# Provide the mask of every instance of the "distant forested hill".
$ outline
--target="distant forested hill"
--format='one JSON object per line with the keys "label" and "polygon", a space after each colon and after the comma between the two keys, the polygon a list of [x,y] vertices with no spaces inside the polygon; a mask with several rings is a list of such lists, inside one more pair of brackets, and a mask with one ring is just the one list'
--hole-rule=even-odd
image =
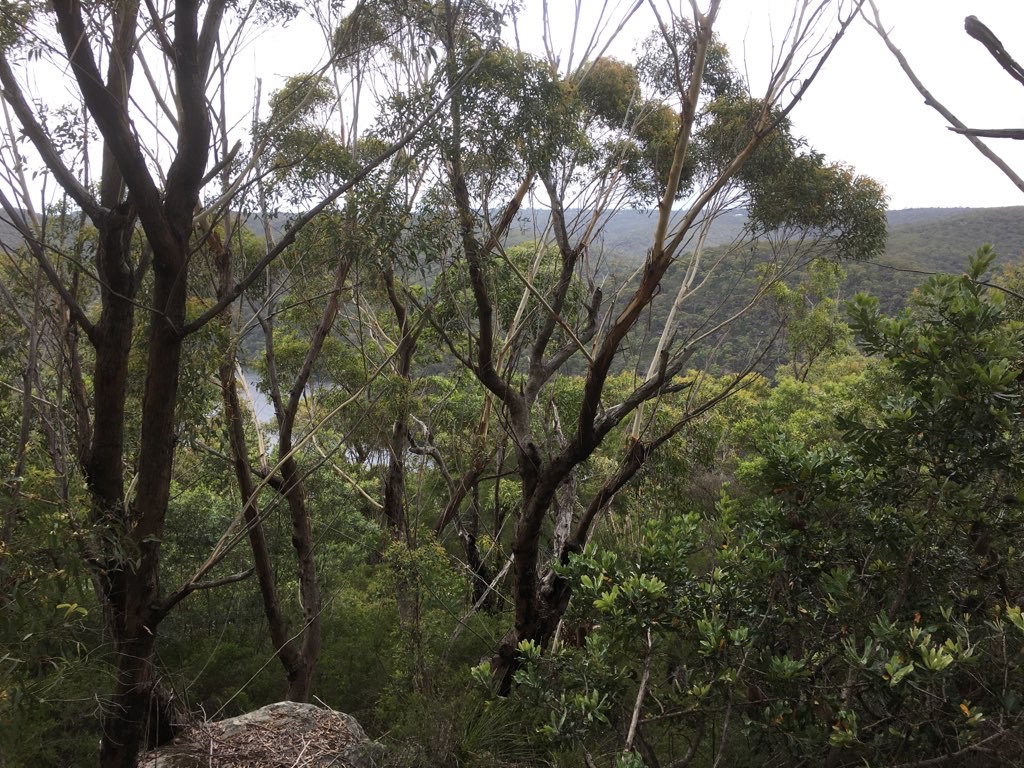
{"label": "distant forested hill", "polygon": [[[936,271],[959,271],[968,255],[985,242],[993,244],[1003,263],[1019,260],[1024,252],[1024,207],[998,208],[921,208],[897,210],[888,212],[889,237],[886,253],[878,262],[894,267]],[[611,216],[597,245],[603,249],[610,263],[634,265],[644,256],[649,245],[655,219],[650,211],[622,210]],[[728,244],[741,234],[747,220],[744,212],[738,211],[720,217],[712,226],[707,241],[708,246]],[[543,231],[547,223],[547,211],[523,211],[510,236],[517,242],[532,239]],[[13,227],[0,214],[0,244],[14,246],[19,239]],[[274,228],[278,233],[287,227],[288,216],[275,217]]]}
{"label": "distant forested hill", "polygon": [[[939,271],[962,272],[969,256],[985,243],[992,243],[1000,257],[995,267],[1020,262],[1024,251],[1024,207],[978,209],[911,209],[889,212],[889,237],[885,253],[873,262],[845,264],[848,276],[838,298],[847,300],[860,290],[877,296],[886,312],[896,312],[904,305],[912,291],[926,279],[928,273]],[[685,305],[677,319],[680,334],[697,335],[732,314],[756,288],[758,266],[764,259],[748,248],[731,251],[699,293]],[[612,216],[603,234],[604,265],[611,284],[628,279],[647,252],[652,222],[647,213],[626,210]],[[762,305],[722,335],[713,353],[712,366],[731,370],[743,364],[772,337],[778,324],[772,306]],[[741,232],[747,218],[741,213],[722,218],[713,226],[708,239],[708,252],[703,264],[711,264]],[[659,329],[681,279],[680,269],[667,274],[661,296],[651,308],[649,326],[653,334]],[[637,340],[633,349],[641,359],[648,355],[655,340],[653,336]],[[541,215],[535,223],[541,230],[546,222]],[[628,367],[632,361],[620,361]]]}
{"label": "distant forested hill", "polygon": [[923,209],[921,216],[903,216],[917,211],[902,211],[891,213],[887,257],[895,263],[897,259],[905,265],[932,269],[960,271],[965,253],[973,252],[983,242],[991,243],[1003,259],[1018,260],[1024,250],[1024,207],[976,209]]}
{"label": "distant forested hill", "polygon": [[[998,208],[921,208],[897,210],[888,212],[889,240],[884,261],[892,265],[935,270],[960,270],[967,253],[972,253],[984,242],[992,243],[1003,259],[1018,259],[1024,251],[1024,207]],[[604,231],[602,244],[609,252],[628,260],[641,258],[646,253],[654,221],[653,214],[645,211],[623,210],[612,215]],[[709,246],[727,244],[740,234],[746,222],[746,215],[741,211],[723,216],[712,225],[708,239]],[[542,231],[546,223],[546,211],[526,213],[521,220],[515,239],[529,239],[534,231]]]}
{"label": "distant forested hill", "polygon": [[[889,211],[889,236],[885,254],[872,263],[847,265],[849,276],[843,293],[849,297],[860,290],[878,295],[887,311],[894,311],[902,305],[910,292],[926,278],[918,272],[961,271],[970,255],[985,243],[991,243],[999,255],[996,267],[1019,262],[1024,254],[1024,207],[998,208],[920,208]],[[651,212],[624,210],[611,215],[598,246],[603,247],[606,269],[612,273],[627,273],[639,263],[649,246],[654,219]],[[712,227],[707,240],[708,247],[731,243],[742,231],[747,219],[743,211],[722,216]],[[547,222],[546,211],[524,213],[514,237],[517,241],[533,238],[535,232],[542,232]]]}
{"label": "distant forested hill", "polygon": [[0,246],[12,247],[20,241],[20,237],[17,231],[2,213],[0,213]]}
{"label": "distant forested hill", "polygon": [[[995,268],[1020,261],[1024,252],[1024,207],[999,208],[916,208],[888,212],[889,236],[885,254],[874,262],[846,265],[849,276],[842,290],[842,298],[848,298],[858,291],[865,291],[878,296],[885,310],[891,312],[899,310],[912,290],[924,281],[927,271],[962,271],[969,255],[985,242],[993,244],[1000,257]],[[647,252],[655,219],[649,211],[621,210],[612,215],[592,250],[612,284],[627,280]],[[693,321],[713,307],[723,313],[753,285],[757,258],[733,256],[718,270],[718,274],[706,287],[704,299],[691,308]],[[744,212],[738,211],[720,217],[711,228],[707,242],[710,251],[732,242],[741,234],[747,220]],[[547,211],[525,210],[511,232],[512,242],[520,242],[538,237],[547,225]],[[0,215],[0,244],[12,246],[19,241],[15,231]],[[674,295],[678,278],[669,273],[662,294]],[[287,227],[287,216],[275,217],[274,229],[280,231]],[[756,325],[767,323],[768,317],[758,317]],[[655,326],[659,312],[656,308],[651,319]],[[757,334],[756,328],[739,334]]]}
{"label": "distant forested hill", "polygon": [[[622,260],[628,262],[640,258],[646,253],[656,221],[655,212],[629,209],[623,209],[611,215],[597,243],[613,261]],[[712,226],[706,243],[710,246],[728,244],[740,235],[747,221],[746,213],[741,210],[721,216]],[[533,239],[543,232],[547,224],[548,212],[541,210],[531,210],[520,214],[517,225],[513,226],[510,237],[515,242]],[[566,218],[572,218],[571,212]]]}
{"label": "distant forested hill", "polygon": [[847,295],[864,290],[878,296],[888,311],[894,311],[903,305],[909,292],[926,280],[926,275],[904,270],[962,272],[968,259],[983,243],[992,243],[999,257],[994,267],[998,270],[1006,265],[1020,263],[1024,249],[1024,207],[975,209],[911,209],[889,213],[889,234],[885,254],[873,263],[848,265]]}

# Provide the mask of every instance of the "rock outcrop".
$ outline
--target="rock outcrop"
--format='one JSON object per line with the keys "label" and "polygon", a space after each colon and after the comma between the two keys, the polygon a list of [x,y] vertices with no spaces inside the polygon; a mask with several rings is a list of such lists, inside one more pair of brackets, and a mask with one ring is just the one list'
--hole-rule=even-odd
{"label": "rock outcrop", "polygon": [[308,704],[283,701],[234,718],[187,726],[172,743],[142,755],[138,768],[275,768],[282,766],[309,768],[372,768],[381,752],[379,745],[370,741],[355,718],[346,714]]}

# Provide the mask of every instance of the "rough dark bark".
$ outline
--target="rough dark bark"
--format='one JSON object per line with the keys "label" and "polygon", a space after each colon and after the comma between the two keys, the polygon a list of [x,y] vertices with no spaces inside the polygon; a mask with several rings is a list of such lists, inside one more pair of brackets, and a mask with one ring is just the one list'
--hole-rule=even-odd
{"label": "rough dark bark", "polygon": [[[91,423],[81,425],[79,460],[90,492],[95,557],[89,558],[102,600],[116,659],[115,686],[104,716],[100,765],[130,767],[144,739],[153,698],[152,654],[158,624],[164,615],[159,580],[160,546],[168,500],[175,444],[175,411],[184,324],[189,235],[208,154],[210,128],[205,101],[206,71],[223,1],[208,4],[204,31],[199,30],[199,1],[182,0],[173,7],[173,71],[180,107],[177,153],[162,190],[157,187],[128,115],[140,5],[131,1],[111,6],[110,34],[106,42],[106,75],[100,72],[79,0],[56,0],[51,7],[71,73],[104,143],[98,194],[95,198],[67,169],[23,97],[5,56],[0,56],[0,82],[21,126],[59,183],[97,227],[96,266],[100,287],[100,319],[91,325],[60,278],[40,253],[39,263],[62,296],[73,318],[95,349]],[[126,500],[123,470],[126,461],[125,424],[129,357],[136,318],[133,303],[152,252],[153,304],[148,316],[147,361],[138,456],[130,461],[138,472],[134,496]],[[137,221],[144,229],[148,247],[139,250],[134,242]],[[85,394],[73,388],[80,424]],[[68,355],[73,369],[78,365],[74,347]]]}
{"label": "rough dark bark", "polygon": [[242,411],[238,397],[234,358],[222,362],[220,369],[220,378],[225,417],[228,427],[235,477],[239,487],[246,529],[253,558],[253,565],[260,591],[272,643],[289,679],[298,675],[299,665],[296,652],[291,642],[287,623],[277,592],[274,571],[257,500],[257,489],[247,457],[247,445],[244,434]]}
{"label": "rough dark bark", "polygon": [[296,667],[289,671],[287,697],[289,701],[308,702],[311,695],[321,646],[321,600],[314,556],[311,518],[308,511],[305,489],[297,462],[292,458],[285,458],[280,466],[283,479],[283,493],[288,505],[292,528],[292,543],[295,553],[302,613],[302,640]]}
{"label": "rough dark bark", "polygon": [[292,433],[299,401],[295,397],[294,410],[290,401],[286,406],[282,400],[277,382],[272,326],[268,323],[263,323],[266,344],[268,369],[271,375],[271,395],[279,421],[278,462],[277,469],[281,478],[280,484],[275,484],[275,490],[285,499],[292,528],[291,541],[296,559],[296,571],[302,615],[302,624],[296,657],[292,665],[286,668],[288,681],[287,700],[305,702],[310,698],[321,642],[320,632],[321,628],[320,615],[321,601],[313,553],[312,524],[306,502],[305,488],[300,469],[293,450]]}

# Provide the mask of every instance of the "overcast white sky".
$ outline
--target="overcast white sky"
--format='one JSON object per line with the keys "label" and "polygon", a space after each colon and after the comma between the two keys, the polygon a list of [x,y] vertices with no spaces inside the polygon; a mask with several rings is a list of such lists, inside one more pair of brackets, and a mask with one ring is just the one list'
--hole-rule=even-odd
{"label": "overcast white sky", "polygon": [[[925,105],[879,37],[860,20],[851,29],[794,115],[796,131],[831,159],[841,160],[882,182],[890,193],[890,208],[1024,205],[1024,195],[962,137],[948,131],[940,115]],[[992,128],[1024,127],[1024,88],[1002,70],[982,46],[963,32],[964,17],[974,14],[997,34],[1010,54],[1024,63],[1024,3],[1019,0],[877,0],[884,24],[932,94],[970,127]],[[793,0],[724,0],[717,29],[739,66],[748,72],[755,93],[771,59],[771,41],[782,33],[793,9]],[[633,41],[651,29],[650,13],[637,14],[613,50],[620,58],[629,57]],[[989,144],[1024,175],[1024,142],[989,140]],[[540,37],[536,29],[530,33],[541,0],[527,0],[528,13],[519,30],[524,48]],[[566,14],[552,26],[566,34],[571,28],[572,0],[551,0],[552,15]],[[583,8],[596,16],[604,0],[583,0]],[[627,7],[625,0],[608,0],[608,8]],[[689,2],[673,2],[687,13]]]}
{"label": "overcast white sky", "polygon": [[[890,208],[1024,205],[1024,195],[963,137],[949,132],[940,116],[923,103],[877,35],[858,19],[793,116],[797,132],[831,160],[842,161],[882,182],[890,193]],[[969,126],[981,128],[1024,128],[1024,88],[1000,69],[982,46],[964,33],[964,17],[973,13],[991,28],[1013,56],[1024,64],[1024,0],[877,0],[892,37],[933,94]],[[755,93],[771,62],[772,41],[783,32],[796,0],[724,0],[716,29],[740,67],[749,73]],[[321,41],[308,39],[309,30],[297,23],[252,47],[252,69],[264,79],[264,95],[281,83],[280,78],[313,67],[323,48]],[[523,0],[525,8],[518,29],[522,47],[542,52],[541,0]],[[653,30],[653,19],[647,7],[635,15],[610,52],[629,60],[636,42]],[[621,15],[635,0],[581,0],[584,15],[594,24],[604,6],[610,15]],[[568,38],[571,31],[571,12],[577,0],[549,0],[555,33]],[[1024,175],[1024,141],[988,140],[997,151]],[[689,14],[689,0],[650,0],[665,9],[671,3],[680,13]],[[242,120],[248,107],[248,91],[239,98],[244,102]]]}
{"label": "overcast white sky", "polygon": [[[797,132],[831,160],[842,161],[882,182],[889,192],[890,208],[1024,206],[1024,195],[964,138],[948,131],[940,115],[926,105],[876,33],[858,19],[793,116]],[[1024,63],[1024,0],[877,0],[886,28],[931,92],[969,126],[979,128],[1024,128],[1024,88],[1001,70],[983,47],[964,32],[964,17],[975,14],[995,33],[1018,61]],[[772,41],[780,36],[793,10],[794,0],[723,0],[717,31],[739,65],[749,73],[755,92],[771,61]],[[522,0],[525,7],[518,28],[521,47],[542,53],[541,0]],[[636,40],[646,37],[654,25],[648,8],[636,14],[609,52],[629,60]],[[305,52],[300,46],[288,55],[255,62],[267,82],[273,82],[272,74],[293,74]],[[574,0],[548,0],[555,34],[563,34],[567,48]],[[988,139],[989,145],[1024,176],[1024,141]],[[634,0],[582,0],[583,14],[594,24],[604,6],[608,15],[621,15]],[[680,12],[689,14],[689,0],[652,0],[664,9],[671,3]]]}
{"label": "overcast white sky", "polygon": [[[830,159],[841,161],[882,182],[889,192],[891,208],[1024,205],[1024,195],[964,138],[948,131],[940,115],[926,105],[877,35],[858,19],[794,115],[797,132]],[[930,91],[967,125],[978,128],[1024,128],[1024,88],[1001,70],[983,47],[964,32],[964,17],[974,14],[992,29],[1016,59],[1024,64],[1024,0],[877,0],[887,29]],[[780,35],[793,9],[794,0],[724,0],[716,30],[753,81],[755,91],[771,60],[772,40]],[[542,52],[541,0],[526,0],[518,31],[522,47]],[[635,41],[646,36],[654,25],[648,8],[638,13],[610,51],[618,57],[630,59]],[[285,68],[293,75],[304,52],[300,45],[288,55],[255,62],[270,83]],[[549,0],[555,34],[563,34],[567,46],[575,0]],[[989,144],[1024,176],[1024,141],[989,139]],[[581,0],[584,14],[594,24],[602,7],[619,16],[634,0]],[[689,13],[689,0],[652,0],[664,9],[671,2],[679,12]]]}
{"label": "overcast white sky", "polygon": [[[1024,205],[1024,195],[964,138],[949,131],[940,115],[925,104],[874,31],[862,23],[853,27],[805,101],[794,114],[797,129],[830,157],[841,159],[882,182],[890,193],[890,208],[924,207]],[[993,30],[1013,57],[1024,62],[1024,4],[1018,0],[879,0],[880,12],[891,37],[929,90],[968,126],[982,128],[1024,128],[1024,89],[996,64],[983,46],[963,32],[964,17],[973,14]],[[1024,173],[1024,141],[987,140],[1020,173]],[[743,36],[735,6],[721,27],[731,46]]]}
{"label": "overcast white sky", "polygon": [[[962,137],[949,132],[941,116],[925,104],[874,31],[859,19],[853,26],[793,116],[797,133],[833,160],[843,161],[882,182],[890,194],[890,208],[1024,205],[1024,195]],[[963,31],[964,17],[973,14],[995,31],[1011,55],[1024,64],[1024,0],[877,0],[885,26],[933,95],[971,127],[988,128],[1024,127],[1024,88],[1008,76],[979,44]],[[771,61],[772,41],[780,36],[792,12],[793,0],[724,0],[716,29],[740,67],[747,71],[755,93]],[[518,29],[522,48],[542,53],[541,0],[526,0]],[[636,41],[646,36],[655,24],[647,7],[635,15],[609,52],[628,61]],[[553,32],[569,44],[575,0],[549,0]],[[294,73],[304,52],[300,46],[289,55],[255,62],[270,83],[273,73]],[[594,21],[603,6],[610,16],[620,17],[633,0],[581,0],[584,16]],[[1024,142],[988,140],[990,145],[1024,176]],[[670,2],[680,13],[689,14],[689,0],[653,0],[664,9]]]}
{"label": "overcast white sky", "polygon": [[[855,23],[794,115],[796,131],[831,159],[842,161],[885,184],[892,208],[1024,205],[1024,195],[962,137],[949,132],[939,114],[926,106],[876,34],[861,21]],[[982,128],[1024,127],[1024,87],[1009,77],[963,29],[964,17],[974,14],[996,32],[1011,55],[1024,64],[1024,0],[877,0],[886,27],[932,93],[970,126]],[[724,0],[716,29],[740,67],[748,72],[755,94],[771,61],[773,36],[777,40],[787,24],[795,0]],[[324,47],[298,23],[254,44],[250,60],[255,73],[263,77],[265,95],[280,84],[280,78],[314,66]],[[634,44],[654,27],[653,16],[645,6],[621,34],[610,53],[627,60],[633,55]],[[541,53],[540,0],[524,0],[525,10],[518,27],[522,47]],[[568,46],[574,0],[549,0],[555,34],[562,34]],[[580,0],[584,16],[596,20],[602,7],[618,17],[635,0]],[[989,140],[990,144],[1024,176],[1024,142]],[[680,13],[689,14],[689,0],[651,0],[664,9],[670,2]],[[251,105],[246,88],[242,90],[241,120]]]}

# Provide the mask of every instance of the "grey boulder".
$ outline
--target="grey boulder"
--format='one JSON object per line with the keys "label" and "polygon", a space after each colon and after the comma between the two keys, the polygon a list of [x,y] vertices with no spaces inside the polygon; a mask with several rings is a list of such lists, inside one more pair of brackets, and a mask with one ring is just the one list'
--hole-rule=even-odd
{"label": "grey boulder", "polygon": [[144,754],[138,764],[140,768],[276,768],[280,766],[300,768],[372,768],[381,752],[380,746],[370,740],[353,716],[310,704],[290,702],[279,702],[237,717],[215,722],[205,722],[189,726],[170,744]]}

